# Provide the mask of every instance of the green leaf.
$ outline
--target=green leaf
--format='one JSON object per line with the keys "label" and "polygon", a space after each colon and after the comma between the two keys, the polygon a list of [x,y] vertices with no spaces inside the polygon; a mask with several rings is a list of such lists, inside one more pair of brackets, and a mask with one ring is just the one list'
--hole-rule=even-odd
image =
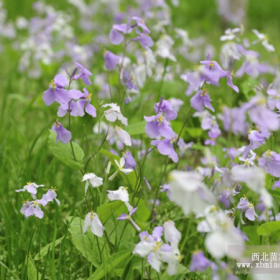
{"label": "green leaf", "polygon": [[41,279],[41,275],[40,274],[37,270],[34,264],[34,263],[30,257],[27,257],[27,261],[28,273],[28,279],[31,280],[39,280]]}
{"label": "green leaf", "polygon": [[146,121],[141,121],[143,122],[139,122],[131,125],[128,125],[125,129],[130,135],[131,136],[145,133],[145,131]]}
{"label": "green leaf", "polygon": [[102,279],[105,275],[111,272],[120,264],[126,260],[127,261],[129,261],[131,257],[131,250],[126,250],[114,254],[109,258],[104,260],[103,264],[98,267],[97,270],[86,280],[98,280]]}
{"label": "green leaf", "polygon": [[[101,265],[101,261],[100,254],[98,249],[97,242],[99,242],[99,243],[102,248],[103,240],[104,239],[94,236],[94,234],[88,231],[87,233],[83,234],[83,229],[84,221],[81,219],[77,217],[73,219],[73,217],[68,218],[71,219],[71,224],[70,224],[68,229],[71,235],[71,238],[72,242],[78,251],[90,262],[96,267],[98,267]],[[104,250],[104,258],[106,255],[106,250]]]}
{"label": "green leaf", "polygon": [[62,243],[61,242],[64,238],[64,236],[62,236],[62,237],[56,240],[54,244],[54,245],[53,247],[53,242],[52,242],[48,244],[44,247],[41,250],[35,257],[34,260],[39,260],[43,258],[48,252],[49,251],[51,251],[54,246],[55,248],[58,244]]}
{"label": "green leaf", "polygon": [[48,140],[49,147],[54,156],[62,162],[73,169],[81,169],[83,166],[83,161],[84,153],[81,147],[77,144],[73,142],[72,141],[74,153],[76,158],[76,160],[74,159],[70,143],[66,144],[59,142],[59,140],[56,144],[56,134],[55,132],[50,130],[49,141]]}
{"label": "green leaf", "polygon": [[184,129],[186,130],[185,131],[193,138],[197,138],[201,137],[201,136],[203,132],[204,131],[200,128],[192,127],[188,127]]}
{"label": "green leaf", "polygon": [[[121,214],[126,213],[127,213],[127,208],[123,202],[121,201],[111,201],[113,202],[108,202],[98,207],[97,212],[98,215],[100,220],[104,223],[112,216],[116,218],[120,216]],[[143,222],[147,221],[150,216],[150,211],[147,207],[145,203],[141,198],[137,206],[137,210],[133,217],[137,220]],[[136,200],[137,202],[137,197]]]}
{"label": "green leaf", "polygon": [[[137,180],[135,171],[133,171],[126,175],[122,172],[119,173],[124,179],[128,184],[128,185],[134,189],[136,188]],[[120,161],[120,157],[117,156],[106,150],[102,148],[100,151],[101,153],[109,158],[113,166],[114,165],[117,169],[117,166],[115,162],[115,160]],[[142,188],[139,188],[139,192],[140,190]]]}
{"label": "green leaf", "polygon": [[266,236],[270,236],[280,231],[280,221],[271,221],[273,222],[269,222],[265,223],[258,227],[257,232],[259,235]]}

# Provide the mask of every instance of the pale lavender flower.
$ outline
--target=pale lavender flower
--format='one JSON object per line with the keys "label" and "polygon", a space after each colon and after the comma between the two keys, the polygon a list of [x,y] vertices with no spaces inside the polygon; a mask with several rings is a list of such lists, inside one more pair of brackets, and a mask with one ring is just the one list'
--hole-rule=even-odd
{"label": "pale lavender flower", "polygon": [[272,187],[273,190],[277,188],[280,189],[280,180],[276,181],[275,181]]}
{"label": "pale lavender flower", "polygon": [[159,136],[170,138],[174,133],[172,129],[169,125],[165,118],[162,114],[157,114],[159,115],[147,117],[145,115],[144,118],[147,122],[145,129],[145,130],[147,134],[150,138],[156,138]]}
{"label": "pale lavender flower", "polygon": [[23,203],[23,205],[20,211],[21,213],[25,215],[26,218],[30,218],[29,217],[34,215],[35,216],[38,218],[42,219],[44,215],[44,212],[41,210],[39,202],[37,200],[30,202],[28,201]]}
{"label": "pale lavender flower", "polygon": [[134,226],[137,231],[138,231],[142,230],[140,228],[135,222],[132,218],[131,216],[136,212],[137,208],[138,207],[134,208],[129,212],[129,215],[125,214],[125,213],[120,215],[117,219],[120,220],[129,220],[133,226]]}
{"label": "pale lavender flower", "polygon": [[57,196],[55,189],[50,189],[46,194],[45,193],[39,201],[38,199],[39,204],[44,205],[42,206],[46,206],[48,203],[53,201],[54,199],[58,205],[60,205],[60,201],[56,198]]}
{"label": "pale lavender flower", "polygon": [[143,48],[147,49],[148,51],[154,44],[154,43],[151,37],[143,33],[142,33],[137,37],[132,40],[135,41],[139,41],[139,42]]}
{"label": "pale lavender flower", "polygon": [[276,177],[280,177],[280,154],[275,153],[277,152],[267,150],[259,160],[259,166],[263,167],[266,171],[268,173]]}
{"label": "pale lavender flower", "polygon": [[261,128],[265,130],[274,131],[279,129],[280,125],[279,117],[278,114],[270,110],[266,107],[266,100],[263,98],[259,96],[254,96],[249,102],[244,105],[244,109],[249,111],[249,115],[252,121],[253,122]]}
{"label": "pale lavender flower", "polygon": [[44,187],[44,185],[38,185],[35,183],[27,182],[27,185],[26,185],[21,189],[16,190],[16,192],[24,192],[26,191],[31,194],[32,198],[35,199],[36,197],[37,192],[37,188],[42,187]]}
{"label": "pale lavender flower", "polygon": [[[150,32],[150,31],[146,25],[145,26],[145,21],[141,18],[135,16],[131,18],[133,19],[132,20],[136,21],[136,24],[131,26],[131,28],[132,28],[136,27],[134,26],[141,27],[144,33],[149,34]],[[138,30],[137,34],[139,32]]]}
{"label": "pale lavender flower", "polygon": [[56,138],[56,144],[58,140],[59,141],[66,144],[69,143],[72,137],[72,133],[63,127],[61,123],[57,121],[56,121],[52,127],[52,131],[55,131],[57,135]]}
{"label": "pale lavender flower", "polygon": [[112,29],[111,29],[109,37],[112,44],[118,45],[122,42],[124,38],[123,34],[127,34],[131,32],[132,30],[132,29],[129,24],[125,24],[125,23],[123,24],[119,24],[113,25]]}
{"label": "pale lavender flower", "polygon": [[125,160],[125,168],[132,169],[134,169],[135,171],[136,167],[136,163],[130,151],[129,152],[128,150],[124,152],[123,157]]}
{"label": "pale lavender flower", "polygon": [[200,271],[202,272],[206,270],[210,265],[210,261],[204,256],[204,252],[202,251],[196,251],[192,253],[192,260],[190,266],[190,271]]}
{"label": "pale lavender flower", "polygon": [[191,107],[195,109],[196,111],[201,112],[204,110],[204,106],[205,107],[213,111],[214,111],[214,109],[211,104],[211,100],[209,95],[207,91],[205,90],[200,90],[191,98],[190,103],[191,101]]}
{"label": "pale lavender flower", "polygon": [[121,60],[121,57],[116,55],[109,51],[105,50],[104,54],[105,66],[108,71],[111,71],[115,69],[117,65]]}
{"label": "pale lavender flower", "polygon": [[69,97],[67,92],[65,89],[65,88],[68,84],[69,83],[67,78],[64,76],[60,74],[59,74],[54,77],[54,79],[50,81],[49,88],[48,90],[44,92],[43,99],[44,103],[48,106],[52,104],[52,103],[56,101],[56,102],[61,104],[69,102]]}
{"label": "pale lavender flower", "polygon": [[171,137],[163,139],[164,140],[155,140],[151,141],[151,145],[152,145],[156,146],[160,154],[165,155],[166,155],[176,163],[179,161],[178,156],[174,149],[173,145],[176,141],[177,137],[175,133],[173,133],[173,135]]}
{"label": "pale lavender flower", "polygon": [[126,70],[124,70],[122,76],[122,80],[121,80],[123,85],[130,91],[134,92],[138,92],[139,88],[138,87],[134,82],[133,79]]}
{"label": "pale lavender flower", "polygon": [[155,113],[157,114],[161,113],[164,114],[165,119],[169,121],[169,120],[173,120],[177,118],[177,112],[174,110],[172,105],[170,101],[166,100],[162,100],[161,102],[157,103],[155,103],[154,108]]}
{"label": "pale lavender flower", "polygon": [[272,110],[276,109],[279,110],[280,110],[280,94],[274,89],[268,89],[267,92],[268,96],[269,94],[268,103],[268,107]]}
{"label": "pale lavender flower", "polygon": [[75,63],[79,71],[79,73],[74,76],[73,79],[73,80],[82,79],[86,85],[90,85],[92,84],[89,78],[89,77],[93,75],[92,74],[90,71],[80,64],[76,62]]}
{"label": "pale lavender flower", "polygon": [[255,211],[253,204],[249,202],[247,198],[241,198],[236,208],[241,210],[243,214],[244,213],[245,213],[245,217],[251,221],[254,221],[256,216],[258,216]]}
{"label": "pale lavender flower", "polygon": [[219,136],[221,133],[222,132],[218,129],[211,129],[208,133],[208,135],[210,139],[205,140],[204,144],[206,145],[210,145],[215,146],[216,144],[216,140]]}

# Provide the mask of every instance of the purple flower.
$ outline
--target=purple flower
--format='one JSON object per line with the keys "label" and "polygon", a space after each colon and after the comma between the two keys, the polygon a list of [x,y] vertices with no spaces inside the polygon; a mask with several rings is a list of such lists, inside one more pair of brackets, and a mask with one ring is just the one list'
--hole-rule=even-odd
{"label": "purple flower", "polygon": [[122,58],[118,56],[109,51],[106,50],[104,53],[105,66],[108,71],[111,71],[115,69],[117,64],[120,62],[121,59]]}
{"label": "purple flower", "polygon": [[176,163],[178,162],[178,156],[175,151],[173,145],[177,138],[175,132],[172,137],[163,139],[164,140],[155,140],[151,141],[151,145],[155,145],[157,148],[160,154],[165,155],[166,155]]}
{"label": "purple flower", "polygon": [[191,107],[198,111],[198,112],[202,112],[204,110],[204,106],[205,107],[213,111],[214,111],[214,109],[211,104],[211,100],[209,95],[207,91],[205,90],[200,90],[191,98],[190,103],[191,101]]}
{"label": "purple flower", "polygon": [[74,76],[73,79],[74,80],[76,80],[80,78],[83,80],[86,85],[90,85],[92,84],[89,78],[89,76],[92,76],[92,73],[90,71],[80,64],[76,62],[75,63],[76,65],[79,70],[79,73]]}
{"label": "purple flower", "polygon": [[84,115],[84,111],[93,117],[96,117],[96,111],[95,107],[91,104],[91,98],[92,94],[88,92],[86,88],[83,89],[84,93],[83,95],[77,102],[78,111],[80,112],[79,115],[82,116]]}
{"label": "purple flower", "polygon": [[68,79],[64,76],[60,74],[56,75],[55,77],[53,81],[52,79],[49,85],[49,89],[43,93],[43,100],[46,105],[48,106],[52,104],[52,103],[56,101],[56,102],[61,104],[69,102],[69,98],[67,92],[64,88],[65,87],[68,85]]}
{"label": "purple flower", "polygon": [[280,180],[276,181],[275,181],[272,187],[273,190],[277,188],[280,188]]}
{"label": "purple flower", "polygon": [[266,107],[266,103],[265,99],[259,96],[255,96],[247,103],[242,107],[246,110],[249,110],[249,115],[252,121],[253,122],[261,128],[265,130],[274,131],[279,129],[280,125],[279,118],[278,114],[270,110]]}
{"label": "purple flower", "polygon": [[145,115],[144,117],[147,122],[145,130],[146,130],[147,135],[151,138],[156,138],[159,136],[170,138],[174,133],[172,129],[169,125],[165,118],[162,114],[159,114],[155,116],[146,117]]}
{"label": "purple flower", "polygon": [[263,155],[259,160],[259,166],[263,167],[266,171],[268,173],[276,177],[280,177],[280,155],[273,151],[266,151]]}
{"label": "purple flower", "polygon": [[136,169],[136,163],[130,151],[126,150],[128,151],[124,152],[123,157],[125,160],[125,168],[128,169]]}
{"label": "purple flower", "polygon": [[221,68],[221,66],[215,61],[205,60],[207,61],[200,61],[201,64],[206,66],[204,67],[206,68],[212,72],[213,73],[218,74],[216,75],[220,78],[227,77],[227,72]]}
{"label": "purple flower", "polygon": [[69,143],[72,137],[72,133],[63,127],[61,123],[57,121],[56,121],[52,127],[52,131],[55,131],[57,134],[56,138],[56,142],[59,141],[66,144]]}
{"label": "purple flower", "polygon": [[125,213],[120,215],[117,219],[120,220],[129,220],[133,226],[134,226],[137,231],[138,231],[142,230],[140,228],[131,217],[135,212],[136,212],[137,208],[138,207],[134,208],[129,212],[129,215],[125,214]]}
{"label": "purple flower", "polygon": [[167,100],[163,100],[160,102],[155,104],[154,106],[154,110],[156,114],[162,113],[163,114],[164,112],[165,119],[169,121],[169,120],[173,120],[177,118],[177,113],[173,108],[172,104]]}
{"label": "purple flower", "polygon": [[217,139],[220,134],[221,133],[219,129],[218,128],[216,129],[211,129],[208,133],[208,135],[210,139],[205,140],[204,144],[206,145],[210,145],[215,146],[216,142],[216,137]]}
{"label": "purple flower", "polygon": [[159,187],[161,188],[160,192],[167,192],[167,195],[170,200],[171,200],[170,185],[168,184],[164,184],[164,185]]}
{"label": "purple flower", "polygon": [[139,41],[139,42],[143,48],[147,49],[148,51],[154,44],[154,43],[151,37],[143,33],[142,33],[137,37],[132,40],[135,41]]}
{"label": "purple flower", "polygon": [[269,94],[268,103],[268,107],[272,110],[276,109],[280,110],[280,93],[279,95],[275,89],[268,89],[267,92],[268,96]]}
{"label": "purple flower", "polygon": [[72,101],[70,103],[70,107],[69,109],[69,104],[67,103],[61,104],[58,109],[57,115],[60,117],[62,117],[66,115],[68,111],[70,111],[70,115],[73,116],[79,116],[79,112],[78,107],[76,102]]}
{"label": "purple flower", "polygon": [[256,216],[258,216],[255,211],[254,208],[253,204],[248,201],[247,198],[241,198],[236,208],[241,210],[243,214],[244,212],[246,217],[246,218],[250,220],[250,221],[254,221]]}
{"label": "purple flower", "polygon": [[38,203],[44,206],[46,206],[48,203],[53,201],[54,199],[58,205],[60,205],[60,201],[56,198],[57,196],[55,189],[50,189],[46,194],[45,193],[39,201],[38,199]]}
{"label": "purple flower", "polygon": [[228,86],[232,88],[234,91],[238,93],[239,91],[238,87],[234,85],[233,86],[232,77],[235,75],[231,72],[229,71],[225,72],[227,73],[227,82]]}
{"label": "purple flower", "polygon": [[122,78],[122,82],[127,89],[131,91],[135,91],[137,92],[138,90],[138,86],[133,83],[133,79],[132,78],[126,70],[124,70],[123,73]]}
{"label": "purple flower", "polygon": [[37,192],[37,188],[42,187],[44,187],[44,185],[38,185],[35,183],[27,182],[27,186],[26,184],[22,189],[16,190],[16,192],[24,192],[26,191],[31,194],[32,198],[35,199],[36,197]]}
{"label": "purple flower", "polygon": [[141,27],[144,33],[149,34],[150,32],[150,31],[145,24],[144,20],[138,17],[132,17],[132,20],[136,21],[136,24],[131,26],[131,28],[135,27],[136,26]]}
{"label": "purple flower", "polygon": [[205,271],[210,265],[210,261],[205,257],[203,252],[201,251],[195,251],[192,255],[192,260],[190,266],[190,271]]}
{"label": "purple flower", "polygon": [[127,34],[131,32],[132,31],[131,27],[127,24],[116,24],[118,25],[113,25],[113,26],[110,32],[109,36],[111,43],[115,45],[118,45],[122,42],[124,38],[123,34]]}
{"label": "purple flower", "polygon": [[21,213],[25,215],[26,218],[28,218],[33,215],[41,219],[43,218],[44,214],[44,213],[41,209],[39,205],[39,202],[35,200],[35,201],[30,202],[28,201],[23,203],[23,205],[20,211]]}

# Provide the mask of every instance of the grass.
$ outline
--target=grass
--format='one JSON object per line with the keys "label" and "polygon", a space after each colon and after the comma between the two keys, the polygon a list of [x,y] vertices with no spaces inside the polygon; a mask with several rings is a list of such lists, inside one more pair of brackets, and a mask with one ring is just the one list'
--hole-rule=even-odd
{"label": "grass", "polygon": [[[96,199],[97,194],[93,192],[89,197],[88,205],[84,200],[84,185],[81,181],[81,175],[78,169],[74,171],[63,164],[53,156],[48,147],[49,130],[56,117],[56,106],[47,107],[43,104],[42,95],[52,77],[56,72],[56,68],[46,71],[46,75],[37,80],[32,80],[24,73],[20,74],[17,70],[19,54],[11,48],[8,42],[4,41],[6,51],[0,54],[1,67],[0,72],[0,209],[0,280],[13,279],[31,279],[40,272],[42,279],[70,280],[85,279],[95,271],[94,265],[79,253],[73,243],[73,236],[69,230],[69,217],[84,217],[89,208],[98,209],[99,203]],[[183,1],[179,8],[173,8],[172,17],[175,26],[187,29],[192,37],[203,35],[216,46],[223,31],[220,20],[217,15],[214,1],[195,0],[195,4],[191,1]],[[45,184],[47,188],[54,187],[58,188],[58,197],[61,201],[61,207],[53,203],[45,212],[45,218],[41,220],[33,218],[25,219],[19,212],[25,195],[16,194],[15,190],[25,185],[27,181]],[[280,41],[277,37],[280,20],[278,14],[280,3],[276,0],[265,1],[250,0],[248,10],[248,28],[257,28],[269,34],[275,46],[280,46]],[[88,117],[72,120],[73,137],[86,153],[86,159],[99,148],[100,137],[92,133],[92,128],[99,120]],[[156,95],[161,83],[148,82],[140,100],[129,108],[124,108],[124,113],[132,123],[142,121],[142,114],[152,115],[152,105],[148,98]],[[152,157],[145,165],[143,172],[150,182],[154,190],[161,184],[167,173],[174,165],[165,165],[166,161],[163,157]],[[162,222],[167,217],[182,221],[181,228],[185,237],[185,248],[190,244],[203,242],[196,236],[192,235],[191,219],[176,215],[180,212],[168,212],[168,203],[164,202],[163,212],[158,213],[157,222]],[[33,16],[31,5],[34,1],[12,1],[8,0],[4,2],[8,12],[9,19],[13,20],[20,15],[29,18]],[[175,95],[188,101],[183,94],[185,85],[181,81],[163,83],[162,94],[168,97]],[[198,124],[197,119],[192,119],[183,134],[186,142],[195,139],[203,140],[204,135],[197,136],[193,130]],[[88,169],[98,174],[104,174],[103,156],[99,154],[90,161]],[[108,250],[119,252],[118,244],[122,231],[127,232],[123,227],[118,227],[119,233],[114,235],[113,248],[107,248],[101,255]],[[227,92],[227,97],[223,96],[223,86],[217,93],[217,107],[224,102],[231,102],[229,96],[233,93]],[[180,113],[178,122],[174,122],[174,129],[179,131],[184,119],[186,111]],[[35,256],[48,244],[50,245],[46,255],[39,260],[34,261]],[[63,9],[66,1],[47,1],[59,9]],[[99,58],[91,70],[96,73],[103,69]],[[149,192],[141,185],[141,199],[148,200]],[[112,189],[125,182],[120,178],[113,184],[108,182],[108,188]],[[185,264],[190,262],[190,252],[185,249]],[[193,159],[183,158],[182,164],[190,164]],[[55,241],[64,236],[63,240],[55,247]],[[140,136],[141,140],[148,146],[148,139]],[[95,240],[89,240],[97,246],[103,246]],[[118,279],[112,271],[109,279]],[[96,88],[92,86],[92,90],[96,101]],[[100,105],[94,100],[96,108],[101,111]],[[279,61],[279,55],[275,54],[274,59]],[[128,232],[128,238],[132,238],[133,234]],[[111,224],[113,230],[118,226]],[[153,208],[149,204],[147,209]],[[185,228],[184,223],[190,225]],[[28,275],[32,271],[36,274]],[[191,67],[186,64],[184,68]],[[126,267],[121,268],[127,272]],[[117,78],[112,76],[112,80]]]}

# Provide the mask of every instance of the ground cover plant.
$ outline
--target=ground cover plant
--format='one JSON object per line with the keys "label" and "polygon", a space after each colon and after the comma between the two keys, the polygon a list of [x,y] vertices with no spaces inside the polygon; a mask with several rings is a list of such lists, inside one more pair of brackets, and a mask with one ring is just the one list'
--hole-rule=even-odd
{"label": "ground cover plant", "polygon": [[278,245],[280,237],[280,163],[279,132],[280,91],[278,21],[279,2],[273,1],[265,4],[261,1],[226,1],[110,0],[64,1],[0,1],[0,120],[0,279],[86,279],[90,280],[107,279],[216,279],[278,279],[278,274],[260,275],[237,274],[234,268],[235,261],[240,262],[247,245]]}

